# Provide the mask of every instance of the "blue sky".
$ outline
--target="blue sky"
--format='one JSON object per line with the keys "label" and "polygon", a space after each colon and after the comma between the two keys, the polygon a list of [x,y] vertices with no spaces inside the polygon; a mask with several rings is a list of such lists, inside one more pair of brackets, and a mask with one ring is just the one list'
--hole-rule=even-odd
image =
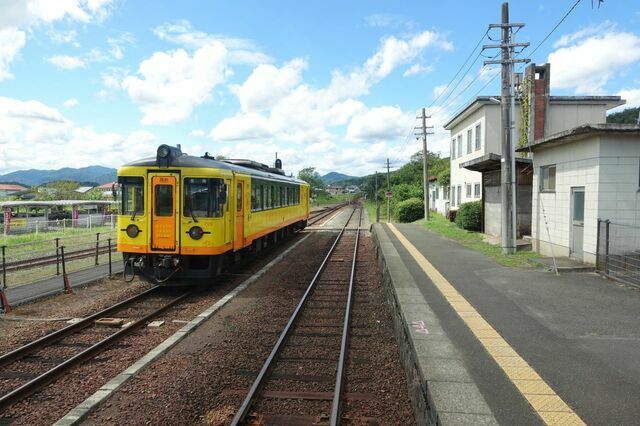
{"label": "blue sky", "polygon": [[[179,144],[190,154],[210,153],[272,162],[277,151],[289,172],[311,165],[323,173],[334,170],[358,176],[381,168],[387,156],[398,166],[420,147],[410,134],[417,108],[431,105],[492,22],[499,22],[501,1],[418,2],[400,1],[246,1],[242,2],[97,0],[0,0],[0,173],[27,168],[79,167],[94,164],[117,166],[128,160],[153,154],[160,143]],[[534,63],[551,62],[552,94],[621,94],[631,107],[640,103],[640,3],[630,0],[607,0],[598,7],[597,0],[583,0],[533,56]],[[448,137],[441,124],[475,94],[498,94],[498,78],[487,84],[498,70],[483,68],[481,56],[444,104],[445,94],[431,109],[436,132],[429,145],[446,155]],[[511,1],[511,20],[527,24],[516,37],[535,47],[577,0]]]}

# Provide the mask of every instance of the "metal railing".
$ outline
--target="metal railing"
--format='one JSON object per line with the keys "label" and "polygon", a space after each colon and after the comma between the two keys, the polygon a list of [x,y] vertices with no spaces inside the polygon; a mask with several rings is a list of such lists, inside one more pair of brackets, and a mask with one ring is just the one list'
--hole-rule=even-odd
{"label": "metal railing", "polygon": [[0,231],[5,240],[12,235],[16,235],[33,234],[37,235],[41,233],[56,232],[64,234],[101,228],[115,229],[117,225],[117,215],[113,214],[106,215],[102,214],[94,214],[92,215],[81,215],[76,219],[59,219],[47,220],[43,217],[31,217],[27,218],[23,217],[12,218],[6,227],[4,223],[0,224]]}
{"label": "metal railing", "polygon": [[636,225],[618,223],[608,220],[598,219],[596,259],[596,269],[606,276],[631,285],[640,287],[640,226]]}

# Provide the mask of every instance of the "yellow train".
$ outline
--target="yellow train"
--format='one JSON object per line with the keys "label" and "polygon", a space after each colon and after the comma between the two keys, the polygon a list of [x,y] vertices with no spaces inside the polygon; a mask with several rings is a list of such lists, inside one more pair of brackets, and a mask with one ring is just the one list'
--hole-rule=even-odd
{"label": "yellow train", "polygon": [[216,160],[207,154],[201,157],[184,154],[179,147],[160,145],[155,156],[128,163],[118,169],[121,205],[118,220],[117,246],[125,260],[125,273],[140,272],[158,282],[163,282],[171,278],[208,278],[218,274],[226,260],[244,250],[259,250],[265,245],[306,226],[309,215],[309,184],[285,175],[280,160],[272,167],[249,160]]}

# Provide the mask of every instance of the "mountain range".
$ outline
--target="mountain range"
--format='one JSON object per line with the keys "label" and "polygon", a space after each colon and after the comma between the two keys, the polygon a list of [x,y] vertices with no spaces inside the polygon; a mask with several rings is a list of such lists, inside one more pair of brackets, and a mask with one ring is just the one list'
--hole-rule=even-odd
{"label": "mountain range", "polygon": [[340,182],[347,180],[353,179],[356,177],[344,174],[337,172],[330,172],[320,177],[321,178],[325,184],[332,184]]}
{"label": "mountain range", "polygon": [[40,170],[36,169],[22,170],[0,175],[0,182],[14,182],[32,186],[41,185],[49,182],[61,180],[69,180],[79,182],[94,182],[100,184],[116,181],[116,168],[111,168],[100,166],[90,166],[79,168],[64,168],[56,170]]}

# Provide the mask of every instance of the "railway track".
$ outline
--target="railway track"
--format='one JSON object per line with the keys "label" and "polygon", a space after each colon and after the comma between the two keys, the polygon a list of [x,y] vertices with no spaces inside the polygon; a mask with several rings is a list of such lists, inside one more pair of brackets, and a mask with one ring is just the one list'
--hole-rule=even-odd
{"label": "railway track", "polygon": [[[51,333],[41,338],[5,354],[0,357],[0,411],[25,398],[47,385],[79,364],[91,359],[127,335],[144,326],[155,317],[193,294],[193,290],[184,292],[176,297],[166,295],[160,287],[154,287],[146,291],[87,317],[78,322]],[[100,325],[96,321],[115,314],[132,320],[124,326],[116,328]]]}
{"label": "railway track", "polygon": [[315,424],[328,422],[332,425],[340,424],[344,395],[345,364],[349,342],[350,321],[362,214],[360,207],[356,227],[352,232],[347,227],[357,209],[353,210],[311,281],[233,419],[232,425],[237,425],[246,421],[261,424]]}
{"label": "railway track", "polygon": [[342,203],[335,206],[329,207],[316,213],[315,215],[311,215],[308,221],[308,226],[314,225],[332,213],[348,205],[348,203]]}

